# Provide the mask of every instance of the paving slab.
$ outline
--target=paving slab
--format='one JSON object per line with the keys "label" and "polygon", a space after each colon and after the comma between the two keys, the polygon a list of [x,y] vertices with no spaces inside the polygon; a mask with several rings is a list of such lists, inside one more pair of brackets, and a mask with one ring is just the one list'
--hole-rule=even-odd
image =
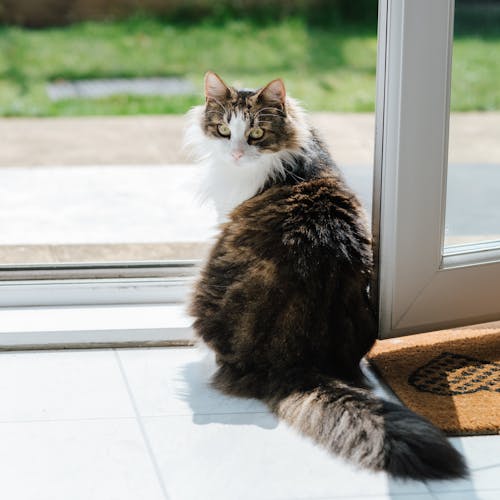
{"label": "paving slab", "polygon": [[[182,259],[198,258],[205,254],[209,243],[216,233],[217,225],[215,210],[210,203],[201,203],[198,196],[200,181],[203,177],[202,168],[191,164],[149,165],[47,167],[21,167],[0,169],[0,263],[71,262]],[[449,180],[448,212],[446,223],[446,244],[453,244],[500,238],[500,165],[458,165],[450,165]],[[347,181],[360,197],[367,213],[371,213],[372,169],[370,165],[350,165],[343,168]]]}
{"label": "paving slab", "polygon": [[197,242],[174,242],[159,243],[118,243],[112,244],[102,243],[88,244],[84,243],[76,244],[36,244],[4,245],[0,246],[0,263],[12,265],[23,264],[43,265],[52,264],[119,262],[140,261],[156,262],[170,260],[202,260],[207,256],[211,246],[211,241]]}
{"label": "paving slab", "polygon": [[186,79],[177,77],[148,77],[144,78],[122,78],[65,80],[57,81],[47,84],[47,93],[52,100],[60,100],[72,98],[99,98],[122,94],[143,96],[148,95],[154,96],[167,95],[193,94],[196,90],[192,82]]}
{"label": "paving slab", "polygon": [[[201,169],[189,163],[181,148],[182,136],[185,120],[184,116],[148,116],[141,117],[44,118],[40,119],[0,119],[0,201],[0,263],[120,261],[197,258],[206,252],[207,243],[216,231],[216,219],[213,207],[200,205],[196,198]],[[456,244],[500,237],[500,112],[487,113],[460,113],[452,115],[450,129],[450,168],[446,244]],[[369,212],[371,208],[374,114],[312,113],[311,120],[327,139],[327,144]]]}
{"label": "paving slab", "polygon": [[209,240],[214,233],[217,224],[215,210],[210,204],[198,202],[200,167],[191,165],[161,166],[140,165],[132,166],[100,166],[67,167],[21,167],[0,170],[0,245],[21,245],[25,244],[42,245],[156,243],[181,242],[201,242]]}

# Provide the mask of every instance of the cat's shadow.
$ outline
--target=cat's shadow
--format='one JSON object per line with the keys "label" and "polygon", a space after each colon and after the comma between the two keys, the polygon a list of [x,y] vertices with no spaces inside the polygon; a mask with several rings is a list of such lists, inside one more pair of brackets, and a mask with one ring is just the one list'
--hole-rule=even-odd
{"label": "cat's shadow", "polygon": [[193,424],[204,425],[215,423],[226,425],[254,425],[266,429],[273,429],[277,427],[278,421],[269,411],[265,405],[258,400],[231,397],[221,393],[210,385],[211,374],[215,369],[213,362],[209,356],[198,361],[189,363],[183,366],[178,375],[177,396],[188,404],[192,412]]}

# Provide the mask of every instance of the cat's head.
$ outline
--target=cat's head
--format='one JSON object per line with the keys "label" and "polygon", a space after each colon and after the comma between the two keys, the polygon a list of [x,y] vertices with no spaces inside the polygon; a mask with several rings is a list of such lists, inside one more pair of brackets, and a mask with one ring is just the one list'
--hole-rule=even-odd
{"label": "cat's head", "polygon": [[205,76],[205,105],[195,110],[197,124],[200,128],[204,150],[201,156],[212,156],[218,160],[236,167],[255,166],[256,162],[266,162],[273,158],[298,151],[308,138],[308,128],[305,124],[302,112],[297,104],[287,96],[284,84],[281,79],[274,80],[257,90],[239,90],[227,85],[219,76],[209,71]]}

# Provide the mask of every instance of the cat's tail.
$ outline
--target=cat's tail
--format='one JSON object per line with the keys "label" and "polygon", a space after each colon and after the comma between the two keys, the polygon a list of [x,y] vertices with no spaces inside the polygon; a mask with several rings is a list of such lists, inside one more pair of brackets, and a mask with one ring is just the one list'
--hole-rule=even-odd
{"label": "cat's tail", "polygon": [[335,454],[363,467],[374,470],[385,470],[394,477],[418,479],[418,480],[459,478],[467,476],[468,472],[463,458],[449,443],[443,433],[426,420],[402,406],[375,397],[369,390],[351,386],[342,381],[320,377],[314,377],[315,381],[307,389],[303,387],[294,391],[287,390],[280,395],[280,390],[276,391],[276,396],[267,401],[272,411],[291,426],[295,428]]}

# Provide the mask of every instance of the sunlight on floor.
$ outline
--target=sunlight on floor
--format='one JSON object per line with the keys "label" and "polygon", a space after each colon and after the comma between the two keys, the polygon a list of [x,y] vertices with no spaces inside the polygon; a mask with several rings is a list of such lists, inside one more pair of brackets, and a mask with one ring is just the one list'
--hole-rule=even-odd
{"label": "sunlight on floor", "polygon": [[277,421],[259,401],[233,399],[218,393],[207,386],[210,366],[205,353],[193,348],[153,348],[147,349],[43,351],[0,353],[0,389],[2,396],[0,411],[0,436],[3,452],[0,459],[3,497],[13,500],[107,500],[145,499],[198,500],[334,499],[338,498],[484,500],[500,499],[500,436],[483,436],[452,439],[454,445],[465,454],[472,472],[471,480],[427,483],[393,481],[384,475],[359,471],[331,456]]}

